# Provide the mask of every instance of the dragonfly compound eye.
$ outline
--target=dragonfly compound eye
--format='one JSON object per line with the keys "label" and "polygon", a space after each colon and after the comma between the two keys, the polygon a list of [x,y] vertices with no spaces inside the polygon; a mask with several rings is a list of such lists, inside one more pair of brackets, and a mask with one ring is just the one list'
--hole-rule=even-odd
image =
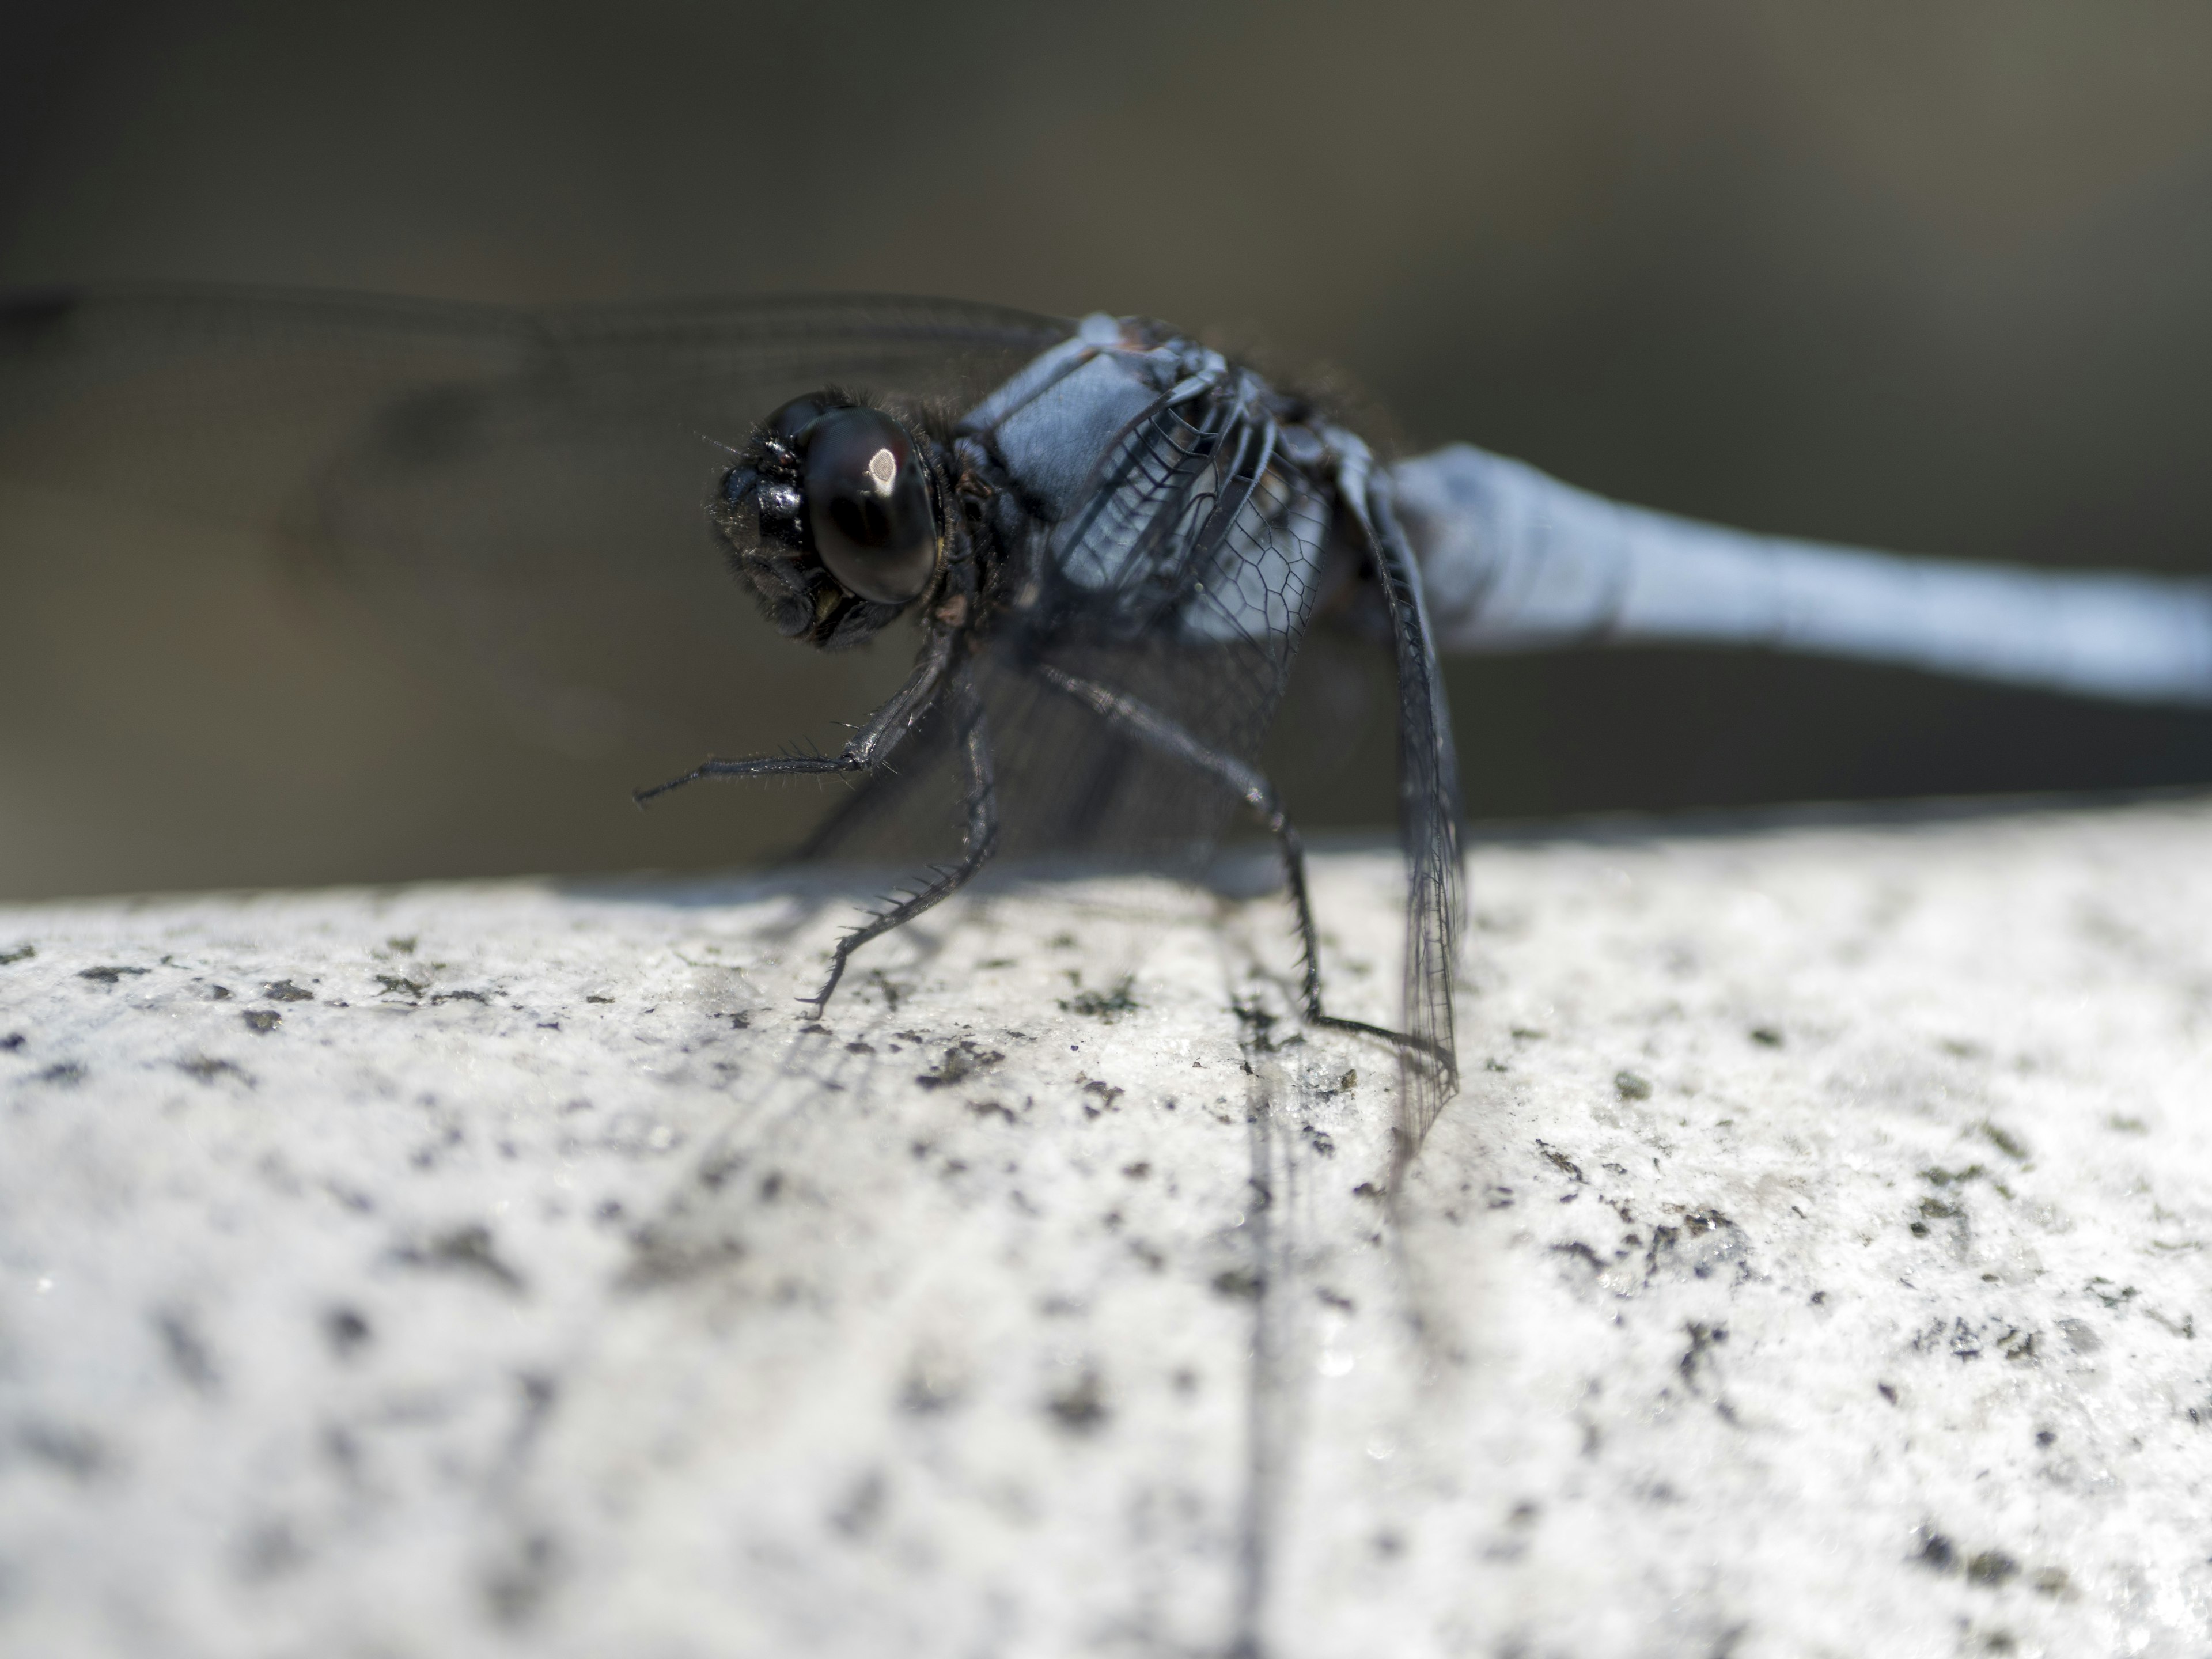
{"label": "dragonfly compound eye", "polygon": [[875,409],[850,407],[830,410],[808,426],[805,434],[804,485],[813,539],[822,562],[840,585],[861,599],[894,604],[913,600],[927,587],[935,570],[938,536],[922,463],[903,427]]}

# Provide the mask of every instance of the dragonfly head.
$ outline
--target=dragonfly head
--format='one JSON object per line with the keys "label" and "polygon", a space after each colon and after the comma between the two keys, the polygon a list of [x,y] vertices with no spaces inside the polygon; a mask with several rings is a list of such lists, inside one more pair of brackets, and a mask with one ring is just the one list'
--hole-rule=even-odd
{"label": "dragonfly head", "polygon": [[783,634],[830,649],[859,643],[881,629],[935,585],[946,559],[940,488],[927,443],[895,416],[832,391],[793,400],[771,415],[726,478],[716,514],[740,574],[754,587],[771,623]]}

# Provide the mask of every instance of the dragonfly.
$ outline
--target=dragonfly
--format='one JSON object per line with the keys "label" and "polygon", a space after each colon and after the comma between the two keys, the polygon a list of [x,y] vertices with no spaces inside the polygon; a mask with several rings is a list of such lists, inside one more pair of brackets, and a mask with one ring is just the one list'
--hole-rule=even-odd
{"label": "dragonfly", "polygon": [[[906,627],[921,635],[910,673],[839,749],[708,758],[638,799],[699,783],[830,776],[854,786],[800,849],[801,856],[945,854],[915,886],[841,937],[808,1003],[820,1017],[855,952],[955,893],[996,856],[1066,852],[1199,858],[1241,811],[1273,839],[1301,951],[1295,999],[1305,1020],[1392,1045],[1399,1057],[1398,1161],[1410,1160],[1458,1086],[1454,995],[1462,916],[1461,797],[1439,663],[1444,654],[1603,643],[1695,643],[1829,653],[2131,701],[2212,704],[2212,585],[2148,576],[2021,570],[1763,537],[1615,503],[1465,443],[1386,465],[1327,406],[1161,323],[1103,313],[1067,320],[962,301],[856,296],[527,310],[314,294],[195,288],[80,288],[0,300],[0,477],[205,514],[263,533],[407,630],[461,638],[507,698],[568,731],[618,734],[713,715],[714,696],[672,664],[754,647],[730,627],[729,574],[783,638],[840,653]],[[1259,756],[1302,642],[1318,627],[1366,635],[1389,652],[1397,684],[1398,816],[1407,879],[1398,1024],[1375,1025],[1331,1012],[1301,838]]]}

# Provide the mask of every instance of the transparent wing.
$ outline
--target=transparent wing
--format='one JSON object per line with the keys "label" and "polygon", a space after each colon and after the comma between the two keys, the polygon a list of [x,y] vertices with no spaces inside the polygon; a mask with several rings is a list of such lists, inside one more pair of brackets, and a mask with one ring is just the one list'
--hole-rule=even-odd
{"label": "transparent wing", "polygon": [[[1281,696],[1309,607],[1304,588],[1326,526],[1315,494],[1277,464],[1270,424],[1236,399],[1162,398],[1137,416],[1106,449],[1057,536],[1048,568],[1034,574],[1041,597],[984,643],[978,678],[996,758],[1002,852],[1016,855],[1066,854],[1192,868],[1201,862],[1239,804],[1228,790],[1103,723],[1097,715],[1048,690],[1031,671],[1041,662],[1138,701],[1215,752],[1253,764]],[[888,776],[872,781],[811,845],[820,853],[895,857],[916,823],[928,823],[947,847],[960,818],[945,784],[950,746],[918,732]]]}
{"label": "transparent wing", "polygon": [[[1303,479],[1281,471],[1265,422],[1186,416],[1164,404],[1146,411],[1109,447],[1055,546],[1055,566],[1034,610],[982,644],[978,677],[994,750],[1002,852],[1139,861],[1193,875],[1243,804],[1218,776],[1144,740],[1051,686],[1036,671],[1042,664],[1135,702],[1218,756],[1255,765],[1304,629],[1313,568],[1328,527],[1323,501]],[[892,763],[830,817],[807,852],[881,860],[914,856],[921,828],[930,855],[951,858],[963,818],[949,720],[939,720],[914,734]]]}
{"label": "transparent wing", "polygon": [[1453,1000],[1462,912],[1462,864],[1458,830],[1462,814],[1455,758],[1437,657],[1426,619],[1418,567],[1392,513],[1388,485],[1355,487],[1348,478],[1346,494],[1367,536],[1389,612],[1396,663],[1400,707],[1400,823],[1408,879],[1407,918],[1403,960],[1404,1029],[1413,1042],[1401,1049],[1400,1173],[1414,1155],[1458,1085]]}
{"label": "transparent wing", "polygon": [[1069,526],[1058,561],[1061,571],[1085,574],[1084,586],[1062,589],[1040,614],[1036,642],[1058,665],[1137,696],[1214,750],[1252,763],[1282,696],[1311,605],[1310,583],[1328,530],[1323,506],[1276,457],[1272,424],[1227,398],[1209,408],[1162,402],[1133,422],[1100,464],[1084,510]]}
{"label": "transparent wing", "polygon": [[[986,306],[861,297],[529,311],[285,293],[119,288],[20,296],[0,307],[0,477],[213,518],[265,537],[303,572],[364,603],[420,656],[487,669],[513,710],[563,745],[589,748],[648,733],[658,746],[715,746],[732,733],[717,712],[771,695],[775,682],[745,659],[771,643],[721,565],[702,508],[728,454],[781,401],[830,383],[960,407],[1066,332],[1064,324]],[[37,556],[0,520],[0,556]]]}

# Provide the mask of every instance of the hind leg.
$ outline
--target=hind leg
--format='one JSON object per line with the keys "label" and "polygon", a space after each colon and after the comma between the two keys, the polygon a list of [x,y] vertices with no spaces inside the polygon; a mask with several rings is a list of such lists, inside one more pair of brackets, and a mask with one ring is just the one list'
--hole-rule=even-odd
{"label": "hind leg", "polygon": [[1255,769],[1205,745],[1176,723],[1132,697],[1044,664],[1034,672],[1046,685],[1089,708],[1109,725],[1154,750],[1175,757],[1219,782],[1243,799],[1274,837],[1296,918],[1303,957],[1301,998],[1305,1018],[1312,1024],[1378,1037],[1400,1045],[1421,1046],[1404,1034],[1327,1013],[1323,1004],[1317,931],[1310,903],[1302,840],[1268,780]]}

